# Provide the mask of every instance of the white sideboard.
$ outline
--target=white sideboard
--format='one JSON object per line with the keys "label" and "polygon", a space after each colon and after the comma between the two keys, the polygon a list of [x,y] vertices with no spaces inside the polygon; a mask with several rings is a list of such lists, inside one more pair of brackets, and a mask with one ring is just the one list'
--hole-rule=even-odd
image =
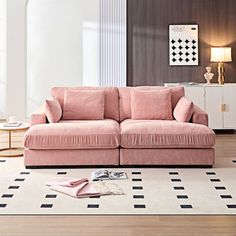
{"label": "white sideboard", "polygon": [[223,85],[215,84],[209,84],[211,85],[203,84],[198,84],[176,83],[165,83],[165,87],[170,87],[183,86],[185,89],[185,96],[191,100],[197,105],[207,112],[209,116],[209,127],[213,129],[236,129],[236,83],[227,83]]}

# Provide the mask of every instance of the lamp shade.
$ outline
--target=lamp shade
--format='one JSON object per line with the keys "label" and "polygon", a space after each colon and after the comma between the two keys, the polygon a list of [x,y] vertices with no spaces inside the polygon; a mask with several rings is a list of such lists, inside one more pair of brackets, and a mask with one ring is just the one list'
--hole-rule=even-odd
{"label": "lamp shade", "polygon": [[212,47],[211,50],[211,57],[210,61],[213,62],[231,62],[232,60],[231,51],[231,47]]}

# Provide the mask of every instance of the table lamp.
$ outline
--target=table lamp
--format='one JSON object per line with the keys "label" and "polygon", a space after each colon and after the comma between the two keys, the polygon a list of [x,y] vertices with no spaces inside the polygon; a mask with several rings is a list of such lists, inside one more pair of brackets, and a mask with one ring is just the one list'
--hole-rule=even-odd
{"label": "table lamp", "polygon": [[211,50],[211,57],[210,61],[213,62],[218,62],[218,83],[220,84],[224,84],[225,79],[224,72],[225,74],[224,62],[231,62],[232,60],[231,51],[231,47],[212,47]]}

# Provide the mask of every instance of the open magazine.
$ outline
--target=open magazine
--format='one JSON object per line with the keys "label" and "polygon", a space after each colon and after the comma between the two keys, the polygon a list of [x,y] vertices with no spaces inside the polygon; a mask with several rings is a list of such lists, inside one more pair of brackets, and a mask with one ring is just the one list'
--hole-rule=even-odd
{"label": "open magazine", "polygon": [[111,171],[104,169],[99,169],[99,170],[92,172],[91,178],[93,178],[91,179],[95,181],[98,180],[116,180],[127,179],[127,175],[126,173],[122,171],[123,172],[119,171]]}

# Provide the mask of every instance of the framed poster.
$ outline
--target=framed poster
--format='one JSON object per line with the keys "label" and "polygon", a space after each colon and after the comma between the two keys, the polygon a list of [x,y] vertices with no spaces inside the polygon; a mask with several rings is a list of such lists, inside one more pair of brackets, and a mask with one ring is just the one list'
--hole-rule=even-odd
{"label": "framed poster", "polygon": [[197,66],[199,63],[199,57],[198,36],[198,25],[194,24],[195,25],[169,25],[169,64],[172,66]]}

